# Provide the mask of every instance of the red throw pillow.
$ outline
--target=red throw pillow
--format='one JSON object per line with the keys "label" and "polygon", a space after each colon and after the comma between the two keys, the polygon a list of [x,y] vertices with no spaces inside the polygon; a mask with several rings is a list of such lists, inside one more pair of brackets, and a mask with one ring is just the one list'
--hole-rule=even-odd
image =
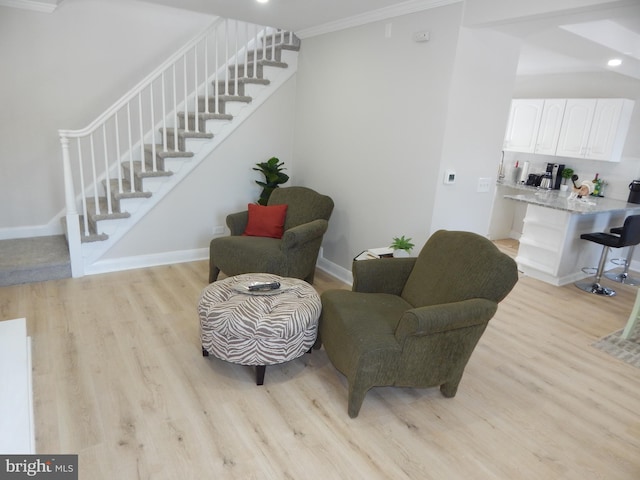
{"label": "red throw pillow", "polygon": [[248,221],[243,235],[248,236],[255,236],[277,238],[281,238],[284,232],[284,226],[287,209],[287,205],[274,205],[264,206],[256,204],[248,204]]}

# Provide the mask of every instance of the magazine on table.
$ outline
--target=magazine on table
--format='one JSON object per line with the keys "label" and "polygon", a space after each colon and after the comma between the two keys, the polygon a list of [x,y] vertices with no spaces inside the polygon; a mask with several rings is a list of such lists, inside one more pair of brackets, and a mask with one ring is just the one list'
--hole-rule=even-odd
{"label": "magazine on table", "polygon": [[382,247],[378,248],[374,248],[368,249],[362,252],[354,258],[355,261],[384,258],[393,257],[393,249],[386,247]]}

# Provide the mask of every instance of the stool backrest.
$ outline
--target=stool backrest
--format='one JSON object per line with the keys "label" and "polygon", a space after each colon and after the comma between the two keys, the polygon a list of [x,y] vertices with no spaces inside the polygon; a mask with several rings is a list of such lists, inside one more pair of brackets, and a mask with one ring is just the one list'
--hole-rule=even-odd
{"label": "stool backrest", "polygon": [[626,218],[624,224],[620,240],[623,246],[627,246],[640,244],[640,215],[631,215]]}

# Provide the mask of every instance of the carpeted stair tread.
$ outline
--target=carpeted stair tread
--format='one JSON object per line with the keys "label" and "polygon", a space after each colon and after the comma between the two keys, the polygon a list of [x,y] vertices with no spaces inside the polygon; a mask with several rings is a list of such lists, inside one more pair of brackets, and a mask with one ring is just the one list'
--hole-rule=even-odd
{"label": "carpeted stair tread", "polygon": [[6,286],[66,278],[71,278],[71,272],[69,250],[64,235],[48,236],[4,240],[0,240],[0,286]]}
{"label": "carpeted stair tread", "polygon": [[[201,138],[210,139],[214,136],[212,133],[195,131],[182,129],[183,128],[178,128],[177,131],[179,137],[186,138]],[[168,136],[173,136],[174,130],[177,130],[173,127],[168,127],[166,130]]]}
{"label": "carpeted stair tread", "polygon": [[[219,102],[236,102],[249,103],[252,101],[252,97],[245,95],[239,95],[225,94],[227,95],[220,94],[218,97]],[[209,100],[210,104],[215,101],[215,96],[209,96]],[[204,105],[205,97],[200,95],[199,99]]]}
{"label": "carpeted stair tread", "polygon": [[[184,152],[180,150],[175,150],[171,148],[165,152],[163,147],[161,143],[156,145],[156,155],[161,158],[172,158],[189,157],[193,157],[193,152]],[[152,154],[154,149],[149,145],[145,145],[143,150],[147,153]],[[147,165],[151,165],[150,161],[147,161]],[[168,128],[167,130],[167,137],[168,137]],[[167,142],[169,139],[167,138]]]}
{"label": "carpeted stair tread", "polygon": [[[229,114],[221,113],[214,113],[198,112],[199,120],[232,120],[233,116]],[[191,119],[195,118],[195,112],[189,112],[187,116]],[[179,118],[183,119],[185,115],[184,112],[179,112],[178,115]],[[220,94],[219,98],[222,96]]]}
{"label": "carpeted stair tread", "polygon": [[[148,198],[152,196],[152,192],[138,191],[134,188],[132,192],[130,180],[123,178],[122,181],[122,191],[119,191],[119,181],[116,179],[111,179],[110,182],[111,194],[115,200],[131,198]],[[103,180],[103,184],[105,183]]]}
{"label": "carpeted stair tread", "polygon": [[130,214],[127,212],[120,212],[118,202],[112,202],[112,213],[108,213],[108,203],[106,197],[99,197],[98,206],[99,204],[99,214],[97,211],[94,197],[90,197],[86,199],[87,211],[89,214],[89,222],[96,222],[101,220],[116,219],[129,218]]}
{"label": "carpeted stair tread", "polygon": [[[236,95],[236,78],[231,78],[227,80],[218,80],[217,84],[213,82],[213,92],[209,95],[214,98],[216,88],[220,95]],[[238,90],[237,94],[240,96],[245,96],[245,85],[263,85],[265,86],[270,84],[270,80],[264,78],[244,77],[245,76],[237,78]]]}
{"label": "carpeted stair tread", "polygon": [[[85,216],[81,215],[79,217],[79,224],[81,239],[81,243],[89,243],[93,242],[104,241],[110,237],[107,234],[101,233],[100,234],[96,233],[96,225],[88,222],[89,233],[85,232],[84,217]],[[67,226],[66,217],[62,217],[61,222],[63,227],[63,231],[67,233]]]}
{"label": "carpeted stair tread", "polygon": [[[145,162],[145,172],[142,171],[142,162],[137,160],[133,162],[134,176],[140,178],[162,177],[174,175],[172,171],[159,170],[159,166],[157,161],[158,170],[154,171],[153,172],[151,162]],[[123,177],[130,178],[130,170],[131,166],[128,162],[124,162],[122,166],[125,172]],[[177,155],[175,158],[179,158]],[[166,158],[171,158],[167,156]]]}
{"label": "carpeted stair tread", "polygon": [[[164,151],[163,144],[156,144],[156,155],[161,158],[168,158],[191,157],[195,156],[193,152],[183,151],[171,149]],[[152,145],[146,144],[144,148],[146,153],[152,154]],[[147,161],[147,165],[150,165],[150,161]]]}

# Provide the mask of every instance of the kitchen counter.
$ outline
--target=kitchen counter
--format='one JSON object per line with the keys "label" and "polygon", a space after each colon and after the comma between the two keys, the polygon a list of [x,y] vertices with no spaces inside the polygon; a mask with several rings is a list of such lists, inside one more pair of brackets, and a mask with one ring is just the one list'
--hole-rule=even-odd
{"label": "kitchen counter", "polygon": [[[551,284],[560,286],[580,280],[590,275],[583,272],[583,268],[596,268],[603,246],[580,239],[580,234],[595,232],[608,232],[610,228],[621,226],[627,215],[640,213],[640,205],[601,197],[585,197],[581,199],[568,199],[569,192],[542,190],[530,187],[523,193],[502,195],[506,199],[527,204],[519,250],[516,259],[519,269],[525,274]],[[509,185],[509,187],[523,190],[515,186]],[[623,257],[621,252],[615,257]]]}
{"label": "kitchen counter", "polygon": [[509,195],[504,195],[504,198],[529,204],[537,205],[548,208],[581,214],[592,214],[618,212],[640,212],[640,205],[602,197],[594,197],[590,196],[579,199],[568,199],[569,193],[555,190],[543,190],[538,189],[523,194]]}

